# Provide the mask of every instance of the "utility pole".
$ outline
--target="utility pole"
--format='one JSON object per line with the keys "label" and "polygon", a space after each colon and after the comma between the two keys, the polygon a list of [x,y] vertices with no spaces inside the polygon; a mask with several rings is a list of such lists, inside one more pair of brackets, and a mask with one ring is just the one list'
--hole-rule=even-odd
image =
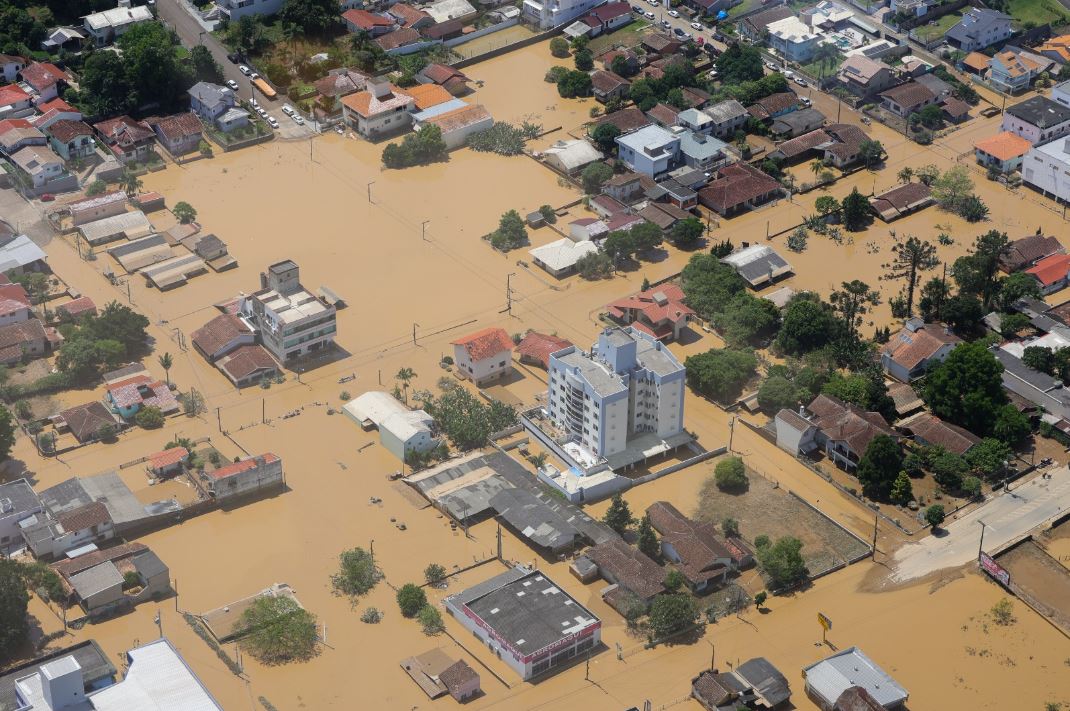
{"label": "utility pole", "polygon": [[368,203],[372,203],[371,188],[371,187],[375,182],[376,181],[371,181],[367,183],[367,197]]}
{"label": "utility pole", "polygon": [[734,431],[734,426],[736,421],[736,417],[734,416],[730,419],[729,426],[729,436],[728,451],[731,452],[733,451],[732,447],[733,445]]}
{"label": "utility pole", "polygon": [[424,241],[428,241],[426,235],[426,226],[429,224],[430,220],[426,220],[422,222],[422,238]]}
{"label": "utility pole", "polygon": [[878,526],[879,514],[875,514],[874,524],[873,537],[871,552],[871,559],[875,560],[876,553],[877,549],[877,544]]}
{"label": "utility pole", "polygon": [[982,520],[979,521],[981,528],[981,534],[979,543],[978,554],[978,560],[980,560],[980,557],[983,552],[983,541],[986,525],[986,523]]}
{"label": "utility pole", "polygon": [[222,433],[221,420],[221,416],[220,412],[221,408],[217,406],[216,410],[217,412],[217,428],[220,433]]}
{"label": "utility pole", "polygon": [[419,324],[413,321],[412,341],[415,346],[417,344],[416,333],[417,328]]}
{"label": "utility pole", "polygon": [[711,659],[709,668],[711,672],[715,672],[715,644],[711,641],[707,640],[711,647]]}
{"label": "utility pole", "polygon": [[262,424],[266,422],[266,398],[262,398]]}
{"label": "utility pole", "polygon": [[507,298],[507,305],[506,312],[510,315],[512,315],[512,300],[511,279],[516,273],[509,273],[507,276],[506,294]]}

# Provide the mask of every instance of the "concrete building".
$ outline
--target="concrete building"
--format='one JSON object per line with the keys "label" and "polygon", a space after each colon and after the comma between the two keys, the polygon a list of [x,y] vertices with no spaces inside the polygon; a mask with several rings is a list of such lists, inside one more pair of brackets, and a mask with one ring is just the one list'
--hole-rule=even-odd
{"label": "concrete building", "polygon": [[11,160],[27,177],[33,188],[39,188],[66,175],[63,160],[53,152],[42,146],[27,145],[11,155]]}
{"label": "concrete building", "polygon": [[281,458],[272,453],[259,454],[202,474],[202,479],[206,484],[210,494],[218,500],[222,500],[256,493],[278,487],[284,484],[283,464]]}
{"label": "concrete building", "polygon": [[787,60],[800,63],[806,63],[813,57],[822,38],[796,16],[793,15],[771,23],[767,26],[768,36],[767,42],[771,48]]}
{"label": "concrete building", "polygon": [[83,26],[88,36],[96,47],[102,47],[110,44],[132,27],[140,23],[149,22],[155,20],[148,5],[140,5],[132,6],[130,0],[119,0],[117,7],[83,16]]}
{"label": "concrete building", "polygon": [[454,349],[454,361],[460,376],[471,380],[478,386],[500,379],[512,371],[512,352],[514,345],[510,337],[502,328],[492,328],[483,329],[452,342]]}
{"label": "concrete building", "polygon": [[1009,38],[1012,34],[1011,17],[995,10],[971,7],[961,20],[948,31],[945,37],[948,44],[964,52],[978,51]]}
{"label": "concrete building", "polygon": [[806,693],[823,711],[831,711],[844,692],[853,687],[861,687],[867,692],[887,711],[893,711],[902,707],[908,699],[908,692],[857,647],[849,647],[802,669]]}
{"label": "concrete building", "polygon": [[374,427],[379,431],[381,444],[403,462],[407,462],[411,453],[421,454],[437,447],[440,441],[433,434],[434,419],[423,410],[411,410],[388,393],[381,391],[369,391],[348,402],[343,408],[344,412],[365,430]]}
{"label": "concrete building", "polygon": [[269,16],[278,13],[282,8],[285,0],[216,0],[216,5],[219,9],[220,13],[228,18],[229,22],[237,22],[243,17],[257,15]]}
{"label": "concrete building", "polygon": [[601,623],[599,619],[542,573],[519,566],[456,594],[444,599],[446,610],[494,652],[525,681],[551,673],[597,646],[601,639]]}
{"label": "concrete building", "polygon": [[425,126],[435,125],[440,129],[442,138],[448,150],[456,149],[464,146],[468,137],[473,134],[490,129],[494,122],[491,113],[482,105],[465,105],[436,115],[415,123],[414,128],[419,131]]}
{"label": "concrete building", "polygon": [[618,158],[635,172],[651,177],[655,177],[675,167],[680,151],[680,138],[676,133],[656,125],[649,125],[635,131],[619,136],[615,139],[618,146]]}
{"label": "concrete building", "polygon": [[1048,195],[1061,200],[1070,200],[1070,138],[1063,138],[1041,145],[1033,146],[1022,160],[1021,175],[1024,183]]}
{"label": "concrete building", "polygon": [[630,441],[648,434],[661,441],[672,440],[683,432],[685,370],[679,360],[656,338],[633,327],[625,329],[615,327],[604,330],[589,354],[573,346],[553,354],[550,359],[547,414],[568,440],[566,451],[571,447],[580,459],[593,463],[626,452]]}
{"label": "concrete building", "polygon": [[337,328],[335,307],[306,289],[300,284],[298,264],[289,260],[270,265],[266,273],[261,273],[261,290],[241,298],[239,305],[240,316],[256,328],[262,344],[283,366],[288,366],[302,356],[316,354],[330,347],[333,342]]}
{"label": "concrete building", "polygon": [[0,554],[7,555],[24,545],[21,533],[21,523],[45,511],[43,504],[26,479],[22,479],[0,484]]}
{"label": "concrete building", "polygon": [[1004,114],[1000,130],[1016,134],[1036,146],[1070,134],[1070,107],[1043,96],[1034,97],[1008,107]]}
{"label": "concrete building", "polygon": [[1032,146],[1028,140],[1014,133],[1004,131],[995,135],[977,142],[974,147],[975,158],[980,165],[987,168],[994,168],[1001,173],[1009,173],[1022,168],[1023,159]]}
{"label": "concrete building", "polygon": [[885,372],[900,382],[909,382],[923,376],[930,367],[944,360],[962,340],[945,327],[935,324],[926,324],[916,318],[907,320],[902,330],[888,341],[881,349],[881,362]]}
{"label": "concrete building", "polygon": [[563,238],[529,250],[529,254],[535,264],[553,276],[559,278],[567,276],[575,270],[579,260],[588,255],[598,253],[598,247],[594,242],[586,240],[576,240],[572,238]]}
{"label": "concrete building", "polygon": [[360,135],[369,139],[405,131],[411,124],[411,112],[416,105],[413,98],[387,81],[369,80],[366,90],[350,94],[342,98],[344,121]]}
{"label": "concrete building", "polygon": [[524,0],[522,7],[522,15],[526,20],[535,24],[542,30],[546,30],[566,24],[577,18],[603,3],[603,0]]}

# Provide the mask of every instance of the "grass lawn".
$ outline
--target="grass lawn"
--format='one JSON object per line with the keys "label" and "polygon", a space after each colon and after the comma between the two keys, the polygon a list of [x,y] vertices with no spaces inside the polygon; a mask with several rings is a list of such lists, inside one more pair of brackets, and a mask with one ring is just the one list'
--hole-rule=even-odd
{"label": "grass lawn", "polygon": [[651,25],[645,19],[638,19],[608,34],[602,35],[593,39],[589,42],[588,47],[595,56],[601,54],[618,45],[629,47],[638,45],[641,41],[641,33]]}
{"label": "grass lawn", "polygon": [[732,19],[742,14],[750,11],[762,5],[761,0],[745,0],[744,1],[728,10],[729,19]]}
{"label": "grass lawn", "polygon": [[946,34],[949,29],[959,22],[962,18],[962,12],[948,13],[934,22],[936,23],[920,26],[913,31],[917,37],[926,43]]}
{"label": "grass lawn", "polygon": [[835,74],[845,59],[844,55],[838,54],[836,58],[828,61],[827,59],[823,67],[821,62],[816,60],[810,63],[801,65],[803,71],[814,77],[820,78]]}
{"label": "grass lawn", "polygon": [[1053,27],[1070,23],[1070,13],[1056,0],[1009,0],[1009,8],[1008,13],[1015,19],[1016,24],[1032,22],[1039,26],[1049,22]]}
{"label": "grass lawn", "polygon": [[188,49],[180,45],[175,47],[175,54],[177,59],[181,61],[186,59],[189,57],[190,53]]}

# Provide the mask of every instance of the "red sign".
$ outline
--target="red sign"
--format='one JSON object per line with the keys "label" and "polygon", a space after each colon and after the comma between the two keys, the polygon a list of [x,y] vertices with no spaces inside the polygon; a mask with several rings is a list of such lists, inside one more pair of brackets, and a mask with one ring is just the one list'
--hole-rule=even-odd
{"label": "red sign", "polygon": [[1010,575],[1008,571],[997,563],[992,557],[981,551],[979,561],[983,570],[996,580],[1006,587],[1009,587],[1010,579]]}

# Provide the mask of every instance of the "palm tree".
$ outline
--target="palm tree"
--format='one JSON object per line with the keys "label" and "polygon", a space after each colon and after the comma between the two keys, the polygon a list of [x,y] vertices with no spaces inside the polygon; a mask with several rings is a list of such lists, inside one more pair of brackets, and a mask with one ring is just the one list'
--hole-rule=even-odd
{"label": "palm tree", "polygon": [[143,183],[138,176],[129,170],[124,170],[120,180],[120,184],[123,190],[129,195],[137,195],[143,186]]}
{"label": "palm tree", "polygon": [[810,169],[816,176],[825,168],[824,163],[820,160],[815,160],[809,165]]}
{"label": "palm tree", "polygon": [[832,44],[825,43],[818,46],[815,52],[814,58],[820,62],[820,79],[824,79],[825,70],[827,65],[834,62],[839,56],[839,52],[836,47]]}
{"label": "palm tree", "polygon": [[165,371],[165,377],[168,387],[170,387],[169,375],[169,371],[173,365],[173,358],[169,352],[166,352],[159,357],[158,361],[160,365]]}
{"label": "palm tree", "polygon": [[914,170],[908,166],[903,168],[897,173],[897,177],[900,183],[910,183],[914,175]]}
{"label": "palm tree", "polygon": [[405,401],[407,405],[407,393],[409,385],[409,381],[417,375],[415,371],[408,367],[403,367],[398,372],[395,377],[398,380],[402,381],[404,387]]}

